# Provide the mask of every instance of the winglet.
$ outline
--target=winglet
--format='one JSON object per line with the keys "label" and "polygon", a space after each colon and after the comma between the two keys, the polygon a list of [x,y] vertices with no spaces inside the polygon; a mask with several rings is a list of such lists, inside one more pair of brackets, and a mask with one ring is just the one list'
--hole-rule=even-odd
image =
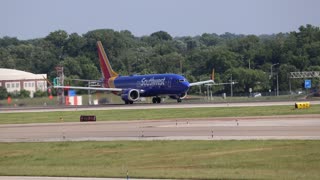
{"label": "winglet", "polygon": [[211,80],[215,81],[214,80],[214,68],[212,69]]}
{"label": "winglet", "polygon": [[101,41],[99,41],[97,42],[98,54],[99,58],[100,66],[102,72],[103,78],[107,80],[114,77],[116,77],[119,75],[115,72],[114,72],[111,66],[107,56],[102,45]]}

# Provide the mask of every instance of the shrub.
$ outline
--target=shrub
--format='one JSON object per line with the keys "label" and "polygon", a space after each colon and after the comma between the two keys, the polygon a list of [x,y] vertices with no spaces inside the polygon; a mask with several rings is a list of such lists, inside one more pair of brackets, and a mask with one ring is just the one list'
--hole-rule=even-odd
{"label": "shrub", "polygon": [[5,99],[8,97],[8,93],[6,88],[4,87],[0,87],[0,100]]}

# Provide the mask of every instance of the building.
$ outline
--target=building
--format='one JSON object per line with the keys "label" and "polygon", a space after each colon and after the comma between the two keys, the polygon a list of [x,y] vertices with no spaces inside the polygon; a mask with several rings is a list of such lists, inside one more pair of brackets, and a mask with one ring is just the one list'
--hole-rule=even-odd
{"label": "building", "polygon": [[30,97],[33,97],[34,93],[38,90],[42,91],[46,91],[47,89],[47,81],[46,83],[47,75],[45,74],[35,74],[28,72],[12,69],[0,68],[0,86],[4,87],[6,88],[8,92],[18,92],[22,89],[24,89],[30,92]]}

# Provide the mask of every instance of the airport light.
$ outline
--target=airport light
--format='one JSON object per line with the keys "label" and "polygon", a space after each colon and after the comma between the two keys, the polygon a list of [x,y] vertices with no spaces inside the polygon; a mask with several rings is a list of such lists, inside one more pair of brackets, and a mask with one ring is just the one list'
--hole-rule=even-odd
{"label": "airport light", "polygon": [[232,79],[232,73],[231,76],[230,82],[231,90],[231,97],[233,97],[233,85],[234,83]]}
{"label": "airport light", "polygon": [[230,91],[230,96],[233,97],[233,86],[235,83],[233,80],[233,75],[231,74],[227,74],[227,76],[230,76],[230,80],[228,81],[231,83],[224,83],[226,84],[230,84],[231,92]]}

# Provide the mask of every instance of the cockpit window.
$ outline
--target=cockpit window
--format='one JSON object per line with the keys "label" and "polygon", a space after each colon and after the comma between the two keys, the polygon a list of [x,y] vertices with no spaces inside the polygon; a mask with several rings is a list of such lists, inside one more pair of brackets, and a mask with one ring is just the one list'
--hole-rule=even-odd
{"label": "cockpit window", "polygon": [[179,82],[185,82],[185,79],[179,79]]}

